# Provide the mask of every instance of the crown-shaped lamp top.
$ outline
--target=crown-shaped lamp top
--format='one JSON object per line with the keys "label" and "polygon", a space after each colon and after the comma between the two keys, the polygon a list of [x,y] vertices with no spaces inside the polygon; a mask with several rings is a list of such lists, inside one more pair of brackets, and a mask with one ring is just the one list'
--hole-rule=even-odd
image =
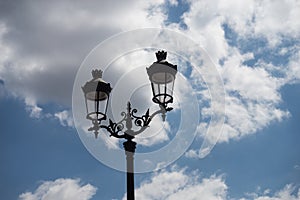
{"label": "crown-shaped lamp top", "polygon": [[163,51],[160,51],[156,52],[157,63],[158,62],[162,62],[160,61],[166,60],[167,54],[167,52],[166,52],[162,50]]}
{"label": "crown-shaped lamp top", "polygon": [[96,70],[92,70],[92,75],[94,79],[102,78],[103,71],[102,70],[94,69]]}

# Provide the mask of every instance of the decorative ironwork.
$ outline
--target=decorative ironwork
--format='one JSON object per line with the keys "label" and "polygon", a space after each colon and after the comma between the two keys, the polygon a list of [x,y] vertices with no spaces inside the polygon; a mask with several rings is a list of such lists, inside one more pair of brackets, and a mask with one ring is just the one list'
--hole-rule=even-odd
{"label": "decorative ironwork", "polygon": [[149,108],[147,111],[144,115],[140,117],[135,115],[136,112],[137,114],[137,109],[133,109],[131,113],[131,115],[134,119],[135,118],[134,122],[136,126],[143,127],[148,126],[151,120],[150,117],[149,112]]}
{"label": "decorative ironwork", "polygon": [[[137,135],[144,131],[144,130],[148,128],[151,121],[157,114],[161,114],[164,122],[165,120],[165,113],[172,110],[174,108],[165,108],[164,106],[160,106],[160,109],[156,111],[152,114],[150,116],[150,113],[149,108],[143,116],[137,116],[136,113],[138,112],[136,108],[132,109],[131,106],[130,102],[128,102],[127,107],[127,111],[125,112],[123,111],[120,115],[124,117],[117,123],[113,122],[110,118],[108,121],[108,125],[104,125],[102,124],[97,120],[92,120],[93,126],[94,127],[89,128],[88,131],[94,131],[95,137],[97,138],[99,133],[99,129],[103,128],[109,132],[111,137],[119,138],[132,139]],[[132,126],[133,122],[135,126],[140,128],[137,130],[132,130]],[[125,128],[126,126],[126,130],[124,130]]]}

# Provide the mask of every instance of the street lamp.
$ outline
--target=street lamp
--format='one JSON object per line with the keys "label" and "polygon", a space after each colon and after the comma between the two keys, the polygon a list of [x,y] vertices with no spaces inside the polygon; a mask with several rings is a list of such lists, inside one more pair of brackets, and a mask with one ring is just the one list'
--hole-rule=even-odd
{"label": "street lamp", "polygon": [[87,82],[86,83],[82,88],[82,89],[84,93],[86,108],[87,115],[86,118],[92,121],[92,122],[94,126],[87,130],[91,131],[93,130],[95,134],[96,139],[98,135],[99,126],[102,120],[106,120],[106,115],[109,97],[110,93],[112,89],[109,83],[106,83],[102,78],[102,71],[97,69],[92,71],[92,73],[93,79]]}
{"label": "street lamp", "polygon": [[[170,111],[174,108],[168,106],[168,104],[173,102],[173,93],[174,83],[177,71],[177,66],[166,61],[167,52],[163,51],[158,51],[156,54],[157,61],[152,64],[147,70],[151,85],[153,96],[152,101],[159,105],[159,109],[150,115],[149,108],[143,116],[136,116],[137,109],[132,109],[129,101],[127,104],[127,111],[120,114],[124,117],[118,122],[113,122],[110,118],[107,124],[103,124],[102,121],[107,121],[107,110],[110,93],[112,89],[109,83],[105,82],[102,78],[102,71],[97,69],[92,71],[93,79],[87,82],[82,88],[84,94],[87,114],[86,118],[91,121],[93,126],[88,129],[88,131],[93,131],[97,139],[99,133],[99,129],[104,129],[108,131],[112,137],[123,138],[126,140],[123,144],[125,150],[127,165],[127,200],[134,200],[134,155],[136,144],[133,140],[135,136],[141,133],[148,128],[151,121],[156,114],[161,114],[164,122],[166,112]],[[133,124],[135,125],[138,130],[132,130]]]}
{"label": "street lamp", "polygon": [[[151,84],[151,85],[153,96],[152,100],[153,102],[158,104],[162,107],[167,111],[169,111],[173,109],[171,108],[167,108],[167,104],[173,102],[173,91],[175,78],[177,71],[177,65],[174,65],[166,61],[167,53],[168,52],[160,51],[156,52],[157,62],[154,62],[148,69],[147,67],[147,71]],[[165,115],[162,115],[163,119],[164,122],[165,119]]]}

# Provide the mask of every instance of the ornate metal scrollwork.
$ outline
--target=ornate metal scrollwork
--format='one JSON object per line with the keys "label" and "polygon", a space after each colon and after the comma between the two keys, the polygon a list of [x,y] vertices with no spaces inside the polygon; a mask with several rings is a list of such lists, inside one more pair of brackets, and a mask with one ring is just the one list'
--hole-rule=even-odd
{"label": "ornate metal scrollwork", "polygon": [[[138,112],[137,109],[132,109],[131,106],[130,102],[128,102],[127,107],[127,112],[121,112],[122,120],[116,123],[109,119],[108,124],[109,125],[100,125],[100,123],[96,120],[93,121],[93,127],[92,127],[87,130],[92,131],[94,131],[94,133],[97,139],[97,137],[99,132],[98,132],[100,128],[106,129],[110,134],[110,136],[112,136],[118,138],[129,138],[133,139],[134,137],[142,132],[147,128],[148,128],[152,118],[158,114],[162,114],[163,120],[165,120],[165,113],[173,109],[164,107],[166,106],[160,105],[160,110],[155,111],[155,112],[150,115],[150,113],[149,109],[147,110],[145,114],[141,116],[137,116],[136,113]],[[137,127],[141,127],[140,128],[139,130],[132,130],[132,123],[134,123]],[[125,126],[127,130],[124,130]]]}
{"label": "ornate metal scrollwork", "polygon": [[120,132],[124,129],[124,125],[123,122],[126,118],[126,116],[124,116],[122,120],[117,123],[113,122],[110,118],[109,121],[109,125],[100,125],[100,128],[104,128],[105,129],[110,133],[110,137],[112,136],[118,138],[125,138],[125,135],[123,134],[119,134],[119,132]]}
{"label": "ornate metal scrollwork", "polygon": [[135,119],[134,122],[136,126],[143,127],[147,127],[149,124],[151,120],[149,113],[149,108],[146,113],[140,117],[135,115],[136,112],[137,114],[137,109],[133,109],[131,113],[131,116]]}

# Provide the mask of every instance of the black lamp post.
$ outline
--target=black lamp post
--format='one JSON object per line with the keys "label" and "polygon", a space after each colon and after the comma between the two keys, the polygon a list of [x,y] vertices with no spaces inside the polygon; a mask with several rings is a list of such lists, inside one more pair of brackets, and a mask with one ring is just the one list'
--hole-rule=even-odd
{"label": "black lamp post", "polygon": [[[136,144],[133,140],[135,136],[141,133],[148,128],[152,118],[158,114],[162,115],[163,120],[165,120],[165,113],[172,110],[174,108],[168,107],[168,104],[173,102],[173,91],[174,83],[177,71],[177,66],[166,61],[167,52],[163,51],[158,51],[156,54],[157,60],[147,70],[148,75],[151,82],[153,96],[152,101],[159,105],[159,109],[150,115],[149,108],[143,116],[136,116],[137,109],[132,109],[129,101],[127,105],[127,111],[121,113],[123,119],[118,122],[113,122],[110,118],[107,125],[100,123],[108,118],[106,114],[109,96],[112,89],[109,83],[106,83],[102,78],[102,70],[92,70],[93,79],[87,82],[82,88],[84,94],[87,114],[86,118],[92,122],[93,126],[87,130],[94,131],[95,137],[97,138],[100,128],[106,129],[111,134],[109,135],[118,138],[123,138],[126,140],[123,144],[125,150],[127,165],[127,200],[134,200],[134,155]],[[133,123],[139,130],[132,130]]]}

